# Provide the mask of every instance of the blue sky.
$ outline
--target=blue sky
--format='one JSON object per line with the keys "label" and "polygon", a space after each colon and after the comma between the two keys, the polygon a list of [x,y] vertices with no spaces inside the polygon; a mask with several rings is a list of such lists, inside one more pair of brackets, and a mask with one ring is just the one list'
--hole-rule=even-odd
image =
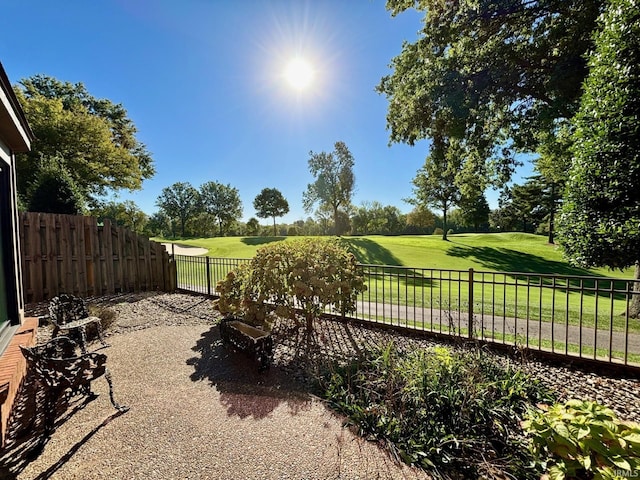
{"label": "blue sky", "polygon": [[[412,208],[401,200],[411,195],[411,181],[428,152],[429,142],[423,141],[412,147],[396,144],[389,146],[386,128],[386,99],[373,90],[383,76],[389,73],[389,61],[400,52],[403,40],[414,41],[419,30],[421,15],[413,10],[392,18],[381,0],[283,0],[279,1],[219,0],[64,0],[14,0],[3,5],[3,28],[0,37],[0,58],[12,82],[40,73],[65,81],[84,83],[91,95],[123,104],[139,130],[138,137],[152,153],[158,173],[137,192],[120,192],[119,200],[133,199],[147,214],[156,211],[155,201],[163,188],[177,182],[189,182],[196,187],[209,180],[236,186],[243,202],[244,220],[254,216],[253,199],[264,187],[278,188],[289,202],[291,212],[280,220],[288,223],[309,216],[302,209],[302,193],[313,179],[308,169],[309,152],[332,151],[335,141],[345,141],[355,159],[356,191],[352,203],[375,200],[396,206],[406,213]],[[282,77],[287,64],[294,57],[305,57],[315,70],[314,82],[302,91],[295,90]],[[489,203],[495,206],[496,192],[488,192]]]}

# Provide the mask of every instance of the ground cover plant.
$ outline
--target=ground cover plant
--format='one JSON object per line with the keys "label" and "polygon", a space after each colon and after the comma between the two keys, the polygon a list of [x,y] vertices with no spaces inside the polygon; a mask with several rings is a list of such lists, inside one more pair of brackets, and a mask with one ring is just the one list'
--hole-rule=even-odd
{"label": "ground cover plant", "polygon": [[347,416],[362,436],[382,442],[398,459],[423,468],[437,478],[539,478],[542,470],[527,447],[521,425],[525,412],[538,402],[553,400],[553,393],[512,365],[502,366],[490,355],[478,349],[454,349],[439,347],[402,352],[392,342],[378,350],[368,352],[357,361],[329,368],[319,379],[321,393],[335,409]]}
{"label": "ground cover plant", "polygon": [[567,478],[587,478],[602,479],[635,478],[640,474],[640,424],[620,421],[611,409],[591,401],[570,400],[564,404],[558,404],[550,406],[541,405],[540,409],[532,410],[523,426],[532,439],[531,449],[538,463],[549,472],[549,478],[553,480],[563,480]]}

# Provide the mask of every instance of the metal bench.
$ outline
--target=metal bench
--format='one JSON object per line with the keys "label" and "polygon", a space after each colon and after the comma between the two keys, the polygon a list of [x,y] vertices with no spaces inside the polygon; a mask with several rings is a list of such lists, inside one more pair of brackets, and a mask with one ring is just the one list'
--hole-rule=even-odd
{"label": "metal bench", "polygon": [[261,372],[268,370],[271,364],[273,357],[273,339],[269,333],[243,322],[240,317],[229,316],[222,319],[219,324],[220,332],[223,343],[238,351],[243,352],[251,358],[258,362],[258,370]]}
{"label": "metal bench", "polygon": [[41,385],[44,390],[44,407],[45,429],[48,434],[53,432],[56,418],[58,401],[63,398],[67,403],[75,396],[82,395],[91,398],[95,396],[91,390],[91,382],[103,375],[108,383],[111,405],[120,412],[126,412],[130,408],[121,405],[115,401],[111,376],[106,366],[107,355],[96,352],[77,355],[78,344],[64,335],[53,339],[43,345],[32,347],[19,346],[27,362],[29,374],[35,375],[36,382]]}
{"label": "metal bench", "polygon": [[100,317],[90,316],[85,303],[83,299],[70,294],[60,294],[52,299],[49,304],[49,317],[54,326],[52,337],[56,337],[62,330],[71,333],[77,330],[80,334],[80,346],[82,353],[86,353],[86,327],[91,324],[95,324],[99,340],[104,347],[108,346],[103,337],[102,325]]}

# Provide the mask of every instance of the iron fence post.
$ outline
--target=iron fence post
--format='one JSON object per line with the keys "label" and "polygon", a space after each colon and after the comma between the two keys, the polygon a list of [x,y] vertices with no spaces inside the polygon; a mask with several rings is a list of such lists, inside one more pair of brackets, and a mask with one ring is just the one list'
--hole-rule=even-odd
{"label": "iron fence post", "polygon": [[205,257],[206,261],[206,267],[207,287],[207,293],[210,297],[211,295],[211,285],[210,270],[210,266],[209,257],[207,256]]}
{"label": "iron fence post", "polygon": [[473,316],[474,294],[474,272],[473,268],[469,268],[469,286],[468,309],[468,338],[471,339],[473,338]]}

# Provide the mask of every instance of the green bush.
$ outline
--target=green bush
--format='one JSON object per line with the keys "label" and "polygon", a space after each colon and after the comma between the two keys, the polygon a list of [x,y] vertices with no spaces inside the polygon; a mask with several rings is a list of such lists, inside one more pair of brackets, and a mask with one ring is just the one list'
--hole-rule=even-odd
{"label": "green bush", "polygon": [[522,425],[532,438],[531,449],[540,464],[546,466],[551,461],[548,471],[549,478],[555,480],[570,478],[614,479],[640,475],[640,425],[630,422],[621,422],[609,408],[590,401],[569,400],[565,405],[558,404],[533,411]]}
{"label": "green bush", "polygon": [[456,351],[443,347],[420,349],[407,353],[400,352],[392,343],[379,350],[369,353],[359,361],[330,369],[320,381],[322,393],[332,406],[347,416],[363,436],[384,442],[397,457],[407,463],[420,466],[437,478],[538,478],[540,472],[525,444],[520,423],[530,404],[552,398],[548,391],[517,368],[500,366],[491,356],[479,350]]}
{"label": "green bush", "polygon": [[442,228],[438,227],[434,229],[433,234],[434,235],[442,236],[444,232]]}
{"label": "green bush", "polygon": [[336,240],[307,239],[274,243],[261,248],[249,264],[229,273],[225,279],[218,284],[220,294],[219,307],[222,313],[233,313],[243,315],[251,321],[262,322],[266,320],[270,310],[278,316],[295,319],[299,311],[304,316],[309,333],[313,327],[313,321],[329,306],[334,313],[345,314],[355,311],[357,294],[366,290],[363,278],[358,272],[356,258]]}

